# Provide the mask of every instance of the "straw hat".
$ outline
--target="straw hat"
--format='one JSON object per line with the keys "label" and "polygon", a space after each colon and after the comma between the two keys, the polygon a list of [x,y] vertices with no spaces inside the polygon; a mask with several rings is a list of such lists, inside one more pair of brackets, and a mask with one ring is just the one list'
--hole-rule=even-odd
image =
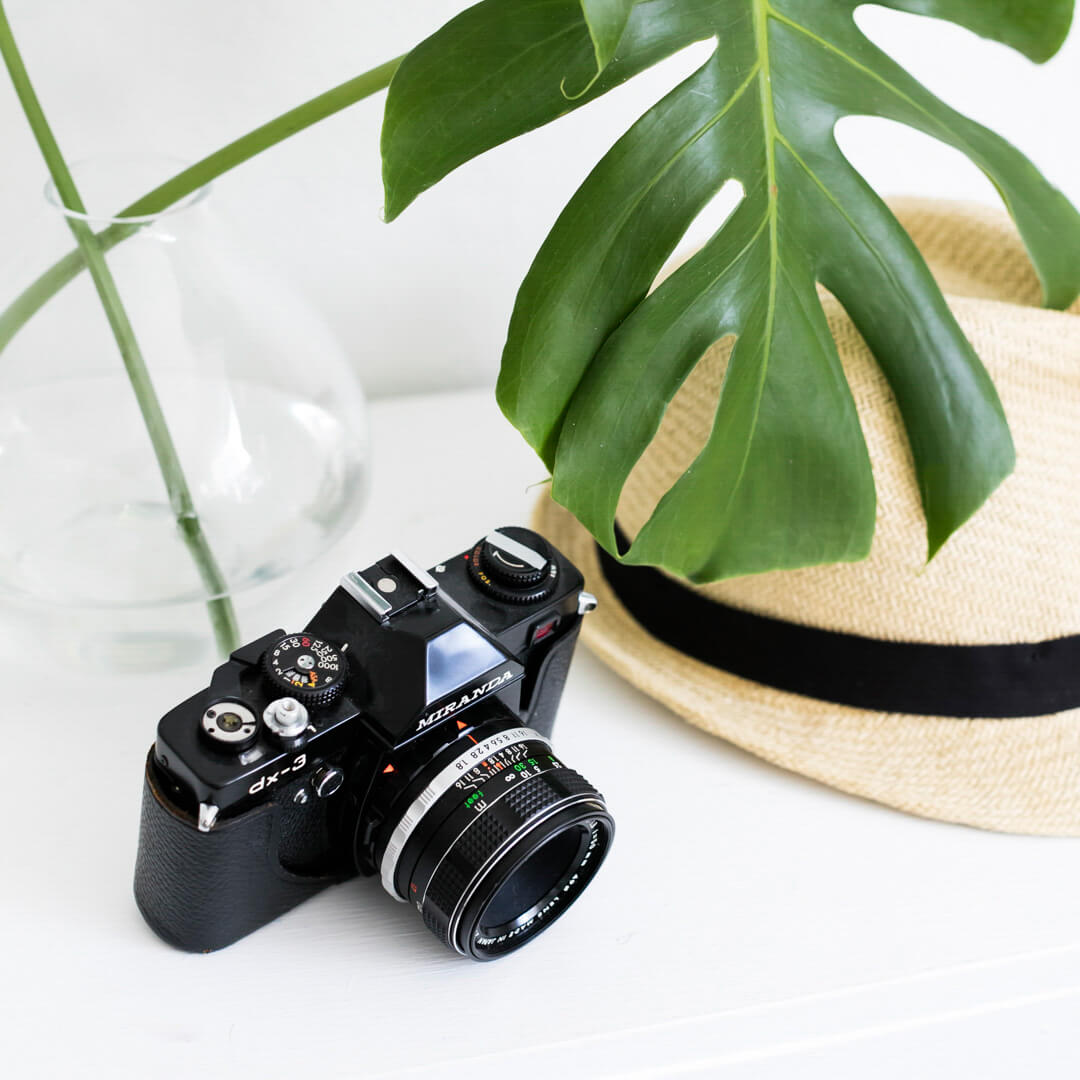
{"label": "straw hat", "polygon": [[[962,326],[997,384],[1017,446],[1018,469],[927,566],[925,562],[925,527],[908,445],[892,394],[859,335],[835,299],[823,297],[869,447],[878,494],[877,528],[870,557],[863,562],[780,571],[696,587],[652,568],[623,567],[601,551],[571,515],[545,497],[533,524],[579,566],[601,603],[582,631],[588,644],[612,669],[698,726],[779,765],[844,790],[923,816],[1010,832],[1080,836],[1080,304],[1065,313],[1039,309],[1039,281],[1007,217],[981,207],[904,199],[892,207],[927,259]],[[671,404],[660,431],[626,484],[617,521],[626,535],[634,536],[662,494],[689,465],[711,427],[729,345],[715,344]]]}

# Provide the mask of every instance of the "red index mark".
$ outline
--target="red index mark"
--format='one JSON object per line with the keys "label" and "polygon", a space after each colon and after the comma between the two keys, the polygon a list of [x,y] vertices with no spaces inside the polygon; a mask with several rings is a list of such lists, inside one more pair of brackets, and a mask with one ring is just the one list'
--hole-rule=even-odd
{"label": "red index mark", "polygon": [[475,745],[477,742],[476,738],[471,734],[470,734],[468,736]]}

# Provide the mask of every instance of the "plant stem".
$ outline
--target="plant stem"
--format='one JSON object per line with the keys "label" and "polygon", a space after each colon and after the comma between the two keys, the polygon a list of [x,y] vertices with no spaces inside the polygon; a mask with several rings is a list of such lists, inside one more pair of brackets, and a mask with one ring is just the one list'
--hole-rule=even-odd
{"label": "plant stem", "polygon": [[[325,92],[244,135],[177,174],[113,216],[118,219],[143,217],[159,213],[233,168],[292,135],[388,86],[402,58],[398,57],[376,67]],[[42,305],[88,265],[81,247],[66,255],[32,282],[0,315],[0,352],[4,349],[17,332]],[[95,235],[100,249],[104,253],[139,229],[139,223],[118,220]]]}
{"label": "plant stem", "polygon": [[[208,609],[217,645],[225,656],[238,644],[237,625],[225,578],[216,562],[204,534],[170,432],[131,325],[97,236],[85,220],[67,215],[67,220],[91,276],[119,350],[155,453],[181,535],[197,567],[208,596]],[[85,215],[86,211],[65,160],[43,112],[16,45],[4,8],[0,0],[0,53],[7,68],[20,103],[63,204],[69,211]]]}

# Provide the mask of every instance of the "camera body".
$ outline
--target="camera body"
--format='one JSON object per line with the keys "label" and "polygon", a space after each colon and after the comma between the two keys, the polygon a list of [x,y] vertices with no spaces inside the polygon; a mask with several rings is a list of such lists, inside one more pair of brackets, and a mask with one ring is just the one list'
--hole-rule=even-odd
{"label": "camera body", "polygon": [[577,568],[530,529],[500,529],[427,572],[397,552],[345,577],[301,633],[275,631],[239,648],[214,672],[210,685],[163,716],[146,767],[134,895],[147,922],[165,941],[189,951],[209,951],[226,946],[336,881],[379,873],[391,896],[410,902],[445,945],[477,959],[490,959],[516,948],[560,915],[596,872],[614,829],[601,795],[553,754],[549,739],[583,616],[595,605]]}

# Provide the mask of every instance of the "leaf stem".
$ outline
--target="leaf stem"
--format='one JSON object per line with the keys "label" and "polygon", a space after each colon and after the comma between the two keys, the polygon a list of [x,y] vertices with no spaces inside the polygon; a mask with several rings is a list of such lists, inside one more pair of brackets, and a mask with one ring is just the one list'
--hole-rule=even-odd
{"label": "leaf stem", "polygon": [[237,624],[226,581],[207,542],[157,395],[98,237],[86,221],[71,215],[87,213],[68,167],[42,109],[16,45],[3,4],[0,0],[0,51],[19,100],[64,207],[73,213],[65,216],[104,309],[145,424],[164,481],[179,531],[196,565],[209,598],[207,606],[217,645],[225,656],[238,644]]}
{"label": "leaf stem", "polygon": [[[95,235],[100,251],[105,252],[138,230],[141,222],[124,220],[156,215],[233,168],[292,135],[388,86],[403,57],[397,57],[334,87],[251,131],[183,170],[116,214],[114,222]],[[39,276],[0,313],[0,352],[4,349],[22,326],[54,295],[88,265],[81,244]]]}

